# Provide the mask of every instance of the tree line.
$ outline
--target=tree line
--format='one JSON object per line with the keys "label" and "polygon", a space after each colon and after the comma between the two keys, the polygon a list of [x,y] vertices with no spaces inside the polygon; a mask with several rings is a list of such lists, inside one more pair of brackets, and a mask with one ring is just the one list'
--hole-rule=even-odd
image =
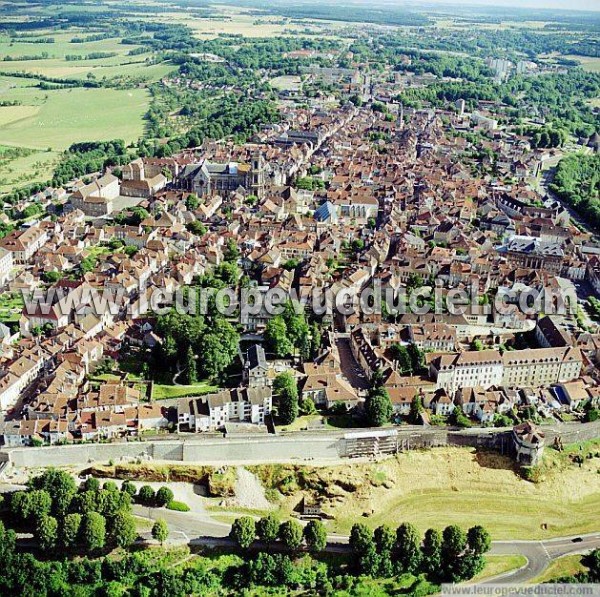
{"label": "tree line", "polygon": [[[350,569],[353,574],[384,578],[405,574],[424,575],[433,582],[461,582],[472,578],[484,569],[484,555],[492,545],[489,533],[484,527],[476,525],[466,531],[456,525],[451,525],[442,530],[428,529],[423,537],[411,523],[404,523],[394,529],[386,525],[380,526],[373,531],[363,523],[357,523],[352,526],[349,539],[349,546],[351,554]],[[229,537],[245,552],[258,540],[267,548],[276,543],[282,551],[296,555],[304,547],[313,555],[323,552],[327,546],[327,529],[320,520],[311,520],[304,526],[294,519],[281,522],[273,513],[256,521],[251,517],[245,516],[235,520]],[[257,560],[251,560],[248,564],[248,575],[252,576]],[[262,566],[266,566],[263,555]]]}
{"label": "tree line", "polygon": [[[10,520],[18,530],[32,531],[40,549],[46,551],[58,548],[92,554],[98,553],[105,548],[119,547],[124,548],[133,544],[138,536],[134,517],[131,512],[132,503],[136,502],[149,507],[165,507],[173,501],[173,492],[167,487],[161,487],[156,492],[149,486],[143,486],[138,493],[132,482],[124,481],[120,488],[112,481],[107,481],[101,486],[97,478],[90,477],[78,488],[72,476],[63,471],[50,469],[29,481],[27,490],[15,492],[9,495],[8,502]],[[168,530],[163,522],[158,521],[151,533],[162,543],[168,537]]]}

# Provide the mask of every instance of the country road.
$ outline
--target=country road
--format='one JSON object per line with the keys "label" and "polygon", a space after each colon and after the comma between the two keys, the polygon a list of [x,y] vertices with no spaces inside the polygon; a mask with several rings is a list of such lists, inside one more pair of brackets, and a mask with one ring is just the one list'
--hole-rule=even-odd
{"label": "country road", "polygon": [[[520,569],[481,581],[477,584],[516,584],[529,582],[543,573],[553,560],[569,554],[585,553],[594,549],[600,548],[600,532],[584,535],[558,538],[541,541],[493,541],[489,555],[523,555],[527,560],[527,564]],[[162,509],[150,509],[135,505],[133,510],[136,515],[154,520],[159,519],[165,520],[169,526],[173,543],[184,543],[192,545],[225,545],[229,542],[227,538],[231,527],[229,524],[212,519],[208,514],[197,514],[176,512]],[[349,537],[344,535],[332,534],[328,537],[328,551],[337,552],[346,551]]]}

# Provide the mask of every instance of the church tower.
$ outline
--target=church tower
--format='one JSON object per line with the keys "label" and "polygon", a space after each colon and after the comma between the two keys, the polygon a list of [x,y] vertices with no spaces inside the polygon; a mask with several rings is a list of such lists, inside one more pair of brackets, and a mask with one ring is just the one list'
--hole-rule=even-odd
{"label": "church tower", "polygon": [[252,154],[251,185],[251,192],[261,200],[264,196],[265,191],[266,163],[264,158],[259,150],[255,150]]}

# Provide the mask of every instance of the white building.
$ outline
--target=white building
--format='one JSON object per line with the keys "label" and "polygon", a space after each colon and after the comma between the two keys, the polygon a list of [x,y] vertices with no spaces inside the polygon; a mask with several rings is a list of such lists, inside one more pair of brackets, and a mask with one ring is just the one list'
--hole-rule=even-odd
{"label": "white building", "polygon": [[430,362],[430,374],[436,381],[437,388],[443,388],[449,392],[454,392],[462,388],[480,386],[485,389],[494,386],[521,387],[528,386],[537,387],[554,383],[569,381],[579,377],[582,367],[582,356],[579,348],[565,347],[513,351],[507,351],[502,355],[496,350],[473,351],[443,355],[436,355]]}
{"label": "white building", "polygon": [[7,283],[10,279],[13,266],[13,253],[5,248],[0,248],[0,287]]}
{"label": "white building", "polygon": [[216,393],[197,398],[183,398],[178,401],[178,430],[187,429],[192,432],[212,431],[221,429],[227,423],[231,421],[252,423],[258,425],[264,425],[266,416],[272,411],[272,390],[268,387],[256,387],[221,391]]}

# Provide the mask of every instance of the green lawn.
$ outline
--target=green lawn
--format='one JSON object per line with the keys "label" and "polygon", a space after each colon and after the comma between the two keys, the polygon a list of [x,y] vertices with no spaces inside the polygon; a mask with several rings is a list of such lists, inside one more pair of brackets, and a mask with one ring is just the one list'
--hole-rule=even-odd
{"label": "green lawn", "polygon": [[201,382],[197,384],[188,386],[183,385],[181,386],[158,384],[153,385],[153,393],[152,398],[155,400],[170,399],[184,397],[200,396],[217,390],[219,388],[207,382]]}
{"label": "green lawn", "polygon": [[0,322],[7,323],[15,323],[19,321],[22,311],[24,305],[22,297],[19,293],[4,293],[0,295]]}
{"label": "green lawn", "polygon": [[581,564],[581,555],[576,554],[564,556],[553,561],[545,571],[538,577],[531,581],[532,584],[538,584],[548,582],[564,576],[571,576],[579,572],[582,572],[588,569]]}
{"label": "green lawn", "polygon": [[489,555],[484,557],[486,564],[484,570],[473,578],[473,581],[479,581],[483,579],[490,578],[506,573],[510,571],[519,569],[527,564],[527,559],[521,555]]}

